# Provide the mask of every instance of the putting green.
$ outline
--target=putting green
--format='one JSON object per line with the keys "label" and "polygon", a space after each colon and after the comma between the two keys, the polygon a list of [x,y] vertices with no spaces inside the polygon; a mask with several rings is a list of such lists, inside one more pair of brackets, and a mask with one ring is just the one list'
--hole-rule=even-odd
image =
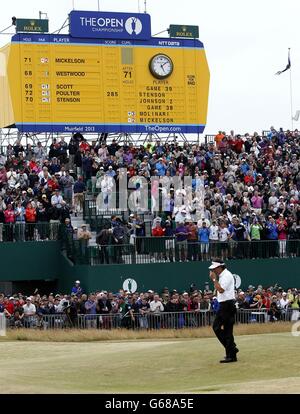
{"label": "putting green", "polygon": [[240,351],[237,363],[227,364],[220,364],[219,360],[225,355],[223,349],[215,338],[209,338],[186,340],[137,341],[76,343],[14,342],[0,342],[0,364],[1,368],[0,385],[0,393],[173,393],[233,393],[246,392],[275,393],[300,392],[300,337],[294,337],[289,333],[253,335],[235,337]]}

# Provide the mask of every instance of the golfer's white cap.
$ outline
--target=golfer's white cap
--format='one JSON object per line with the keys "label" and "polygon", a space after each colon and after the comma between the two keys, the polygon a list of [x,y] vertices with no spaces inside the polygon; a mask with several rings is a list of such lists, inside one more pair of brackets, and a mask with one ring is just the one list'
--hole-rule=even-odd
{"label": "golfer's white cap", "polygon": [[208,269],[212,270],[220,266],[226,265],[222,262],[212,262],[212,263],[209,267]]}

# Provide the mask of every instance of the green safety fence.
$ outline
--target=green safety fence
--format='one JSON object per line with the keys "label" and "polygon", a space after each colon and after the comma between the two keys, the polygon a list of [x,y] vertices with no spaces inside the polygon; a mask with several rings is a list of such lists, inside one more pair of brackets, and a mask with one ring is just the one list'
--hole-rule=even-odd
{"label": "green safety fence", "polygon": [[266,241],[237,242],[223,243],[219,242],[211,243],[190,242],[188,241],[178,242],[175,238],[169,237],[131,237],[130,243],[126,242],[120,245],[112,244],[104,246],[88,246],[88,243],[84,241],[72,241],[71,252],[70,258],[77,264],[88,264],[92,265],[107,264],[141,264],[180,261],[196,261],[211,260],[219,256],[223,260],[250,259],[267,259],[300,257],[300,240],[292,240],[282,241],[278,240]]}

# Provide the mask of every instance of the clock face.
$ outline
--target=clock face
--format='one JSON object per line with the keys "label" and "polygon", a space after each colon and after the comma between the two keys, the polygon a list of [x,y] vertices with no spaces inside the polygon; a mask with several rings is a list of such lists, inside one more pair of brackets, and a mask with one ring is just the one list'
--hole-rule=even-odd
{"label": "clock face", "polygon": [[171,59],[171,58],[166,55],[162,54],[156,54],[150,61],[150,65],[149,63],[150,70],[153,76],[159,79],[163,79],[166,78],[172,74],[173,70],[173,63]]}

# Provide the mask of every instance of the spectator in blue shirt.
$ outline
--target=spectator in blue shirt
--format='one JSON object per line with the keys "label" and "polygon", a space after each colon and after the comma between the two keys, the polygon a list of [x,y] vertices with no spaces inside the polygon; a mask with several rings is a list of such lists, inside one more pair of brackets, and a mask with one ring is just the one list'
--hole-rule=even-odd
{"label": "spectator in blue shirt", "polygon": [[192,190],[195,191],[200,191],[203,186],[204,188],[204,181],[200,178],[199,174],[196,173],[195,176],[196,177],[192,179]]}
{"label": "spectator in blue shirt", "polygon": [[75,181],[73,189],[74,197],[74,205],[75,215],[76,217],[78,212],[79,213],[83,211],[84,192],[86,191],[86,186],[83,180],[83,176],[79,176],[77,181]]}
{"label": "spectator in blue shirt", "polygon": [[83,291],[80,285],[80,281],[78,280],[76,280],[75,285],[72,289],[71,292],[71,294],[75,294],[75,295],[80,297],[83,293]]}
{"label": "spectator in blue shirt", "polygon": [[106,175],[111,176],[109,177],[113,177],[117,174],[116,173],[112,166],[109,166],[108,168],[108,172],[107,170]]}
{"label": "spectator in blue shirt", "polygon": [[86,190],[86,186],[84,182],[83,181],[83,177],[81,176],[79,176],[77,181],[75,181],[73,190],[74,194],[78,193],[82,193]]}
{"label": "spectator in blue shirt", "polygon": [[158,173],[158,176],[165,176],[166,170],[167,168],[165,164],[164,163],[162,158],[159,158],[158,162],[157,162],[155,167]]}
{"label": "spectator in blue shirt", "polygon": [[268,244],[267,248],[268,252],[268,256],[272,258],[277,256],[277,247],[278,233],[278,229],[274,219],[272,216],[269,216],[268,221],[266,225],[266,237],[269,242],[267,242]]}
{"label": "spectator in blue shirt", "polygon": [[269,218],[269,220],[266,225],[267,233],[267,239],[270,240],[278,240],[278,229],[274,219],[271,215]]}
{"label": "spectator in blue shirt", "polygon": [[87,181],[91,179],[92,173],[93,157],[88,153],[87,153],[83,156],[82,161],[82,168],[83,174],[85,181]]}
{"label": "spectator in blue shirt", "polygon": [[209,242],[209,235],[210,233],[205,221],[203,221],[202,225],[203,226],[199,228],[198,233],[198,239],[200,243],[200,253],[201,251],[202,260],[208,260]]}
{"label": "spectator in blue shirt", "polygon": [[154,149],[154,150],[159,156],[163,154],[165,151],[164,145],[163,147],[160,143],[160,141],[157,141],[156,145]]}
{"label": "spectator in blue shirt", "polygon": [[173,163],[175,162],[169,161],[168,166],[166,170],[167,171],[169,171],[170,176],[173,177],[176,175],[176,165]]}
{"label": "spectator in blue shirt", "polygon": [[[228,229],[230,233],[230,238],[235,241],[237,241],[236,233],[235,232],[234,225],[233,223],[229,223],[228,228]],[[233,214],[232,219],[236,218],[235,214],[234,216]]]}
{"label": "spectator in blue shirt", "polygon": [[240,169],[245,176],[246,174],[249,169],[249,165],[245,162],[247,161],[243,159],[242,162],[241,167],[240,165]]}

